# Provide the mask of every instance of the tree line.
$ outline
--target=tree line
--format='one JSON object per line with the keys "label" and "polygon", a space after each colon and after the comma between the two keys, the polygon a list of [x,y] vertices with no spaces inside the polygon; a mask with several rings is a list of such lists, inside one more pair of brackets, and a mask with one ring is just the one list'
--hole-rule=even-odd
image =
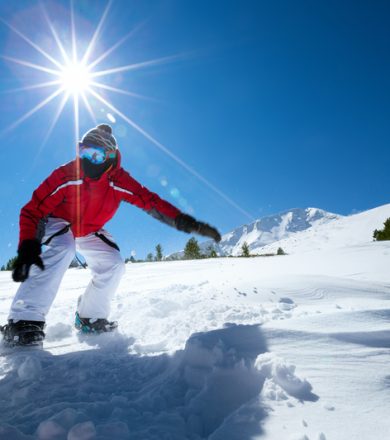
{"label": "tree line", "polygon": [[[211,258],[216,258],[220,257],[213,245],[210,245],[203,251],[196,238],[192,237],[187,241],[182,255],[178,254],[174,254],[165,259],[170,261],[179,260],[189,260]],[[136,260],[132,256],[124,261],[128,262],[147,262],[160,261],[164,260],[162,247],[159,243],[155,249],[155,254],[151,253],[147,253],[146,260]],[[241,248],[241,254],[237,257],[273,256],[274,254],[251,254],[248,243],[244,242]],[[279,247],[276,253],[276,255],[286,255],[283,249]],[[226,258],[226,255],[222,256]]]}

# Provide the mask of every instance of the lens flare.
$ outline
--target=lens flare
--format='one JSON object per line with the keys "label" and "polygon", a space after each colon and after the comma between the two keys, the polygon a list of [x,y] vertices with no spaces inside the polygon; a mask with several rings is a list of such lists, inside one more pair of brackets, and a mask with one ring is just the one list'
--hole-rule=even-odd
{"label": "lens flare", "polygon": [[91,79],[89,69],[85,66],[79,63],[73,63],[66,66],[62,69],[60,79],[60,83],[65,91],[73,95],[76,94],[81,94],[89,88],[91,84]]}

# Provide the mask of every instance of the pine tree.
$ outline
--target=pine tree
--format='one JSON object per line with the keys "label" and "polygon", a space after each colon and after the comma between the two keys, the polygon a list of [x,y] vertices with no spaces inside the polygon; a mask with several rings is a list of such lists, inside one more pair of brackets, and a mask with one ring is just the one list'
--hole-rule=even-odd
{"label": "pine tree", "polygon": [[210,244],[207,248],[207,257],[214,258],[216,258],[218,256],[216,251],[214,247],[211,245]]}
{"label": "pine tree", "polygon": [[153,261],[154,257],[153,259],[153,255],[152,253],[148,253],[146,257],[146,261],[150,262]]}
{"label": "pine tree", "polygon": [[246,241],[245,241],[242,246],[241,249],[243,258],[244,257],[250,257],[250,250],[248,245]]}
{"label": "pine tree", "polygon": [[277,250],[277,255],[285,255],[285,252],[280,246]]}
{"label": "pine tree", "polygon": [[155,249],[156,251],[156,261],[161,261],[163,259],[162,246],[159,244],[158,244]]}
{"label": "pine tree", "polygon": [[14,263],[17,257],[12,257],[14,258],[10,258],[6,264],[1,267],[1,271],[9,271],[13,270]]}
{"label": "pine tree", "polygon": [[381,230],[375,230],[373,234],[373,236],[374,240],[379,241],[390,240],[390,218],[388,218],[384,223],[384,228]]}
{"label": "pine tree", "polygon": [[201,258],[200,248],[197,240],[193,237],[186,242],[186,245],[184,251],[184,258],[187,259],[197,259]]}

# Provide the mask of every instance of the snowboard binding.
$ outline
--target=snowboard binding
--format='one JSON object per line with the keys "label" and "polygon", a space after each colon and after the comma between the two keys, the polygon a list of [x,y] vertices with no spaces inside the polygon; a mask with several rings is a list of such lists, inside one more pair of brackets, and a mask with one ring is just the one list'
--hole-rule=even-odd
{"label": "snowboard binding", "polygon": [[23,347],[36,346],[42,346],[45,335],[44,331],[45,322],[41,321],[32,321],[20,320],[15,322],[9,319],[8,324],[0,327],[0,331],[3,336],[3,344],[9,347],[21,346]]}
{"label": "snowboard binding", "polygon": [[80,331],[85,334],[97,334],[109,332],[113,331],[118,328],[118,324],[115,320],[111,322],[106,319],[99,319],[81,318],[78,312],[76,312],[75,319],[75,327]]}

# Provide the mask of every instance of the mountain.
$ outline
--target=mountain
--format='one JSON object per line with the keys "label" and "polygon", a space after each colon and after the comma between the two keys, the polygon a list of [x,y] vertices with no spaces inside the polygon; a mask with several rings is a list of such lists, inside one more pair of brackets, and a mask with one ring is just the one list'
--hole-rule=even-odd
{"label": "mountain", "polygon": [[[231,255],[235,256],[240,255],[243,242],[247,243],[252,254],[261,253],[275,253],[280,246],[286,253],[298,253],[315,250],[335,248],[350,245],[357,245],[373,241],[373,230],[382,228],[385,220],[390,217],[390,203],[382,206],[356,214],[348,216],[344,216],[332,213],[316,208],[297,208],[269,216],[263,217],[249,224],[241,226],[222,236],[221,242],[217,245],[211,240],[199,244],[203,253],[207,253],[211,245],[221,257]],[[167,259],[183,257],[183,250],[172,255]]]}
{"label": "mountain", "polygon": [[[273,215],[260,218],[252,223],[237,228],[223,236],[221,241],[215,249],[222,255],[240,255],[242,246],[245,241],[248,244],[251,251],[256,252],[265,246],[270,244],[292,236],[299,232],[306,230],[315,226],[326,224],[342,217],[342,216],[316,208],[295,208],[290,210]],[[213,243],[210,241],[202,244],[201,248],[205,249]]]}
{"label": "mountain", "polygon": [[274,253],[281,246],[286,253],[301,253],[313,250],[326,250],[349,246],[361,246],[373,241],[373,233],[375,229],[382,229],[386,219],[390,217],[390,204],[386,204],[357,214],[343,217],[339,216],[330,222],[316,222],[311,227],[296,233],[269,244],[261,248],[253,249],[265,253]]}
{"label": "mountain", "polygon": [[[301,231],[307,230],[315,225],[320,225],[333,221],[342,217],[342,216],[316,208],[295,208],[274,215],[263,217],[251,223],[239,227],[228,233],[223,235],[220,243],[216,245],[213,241],[209,240],[200,244],[202,252],[207,253],[211,245],[220,256],[235,255],[240,255],[242,246],[245,241],[248,245],[252,253],[259,252],[262,247],[292,236]],[[169,256],[168,259],[179,258],[183,256],[183,250]]]}

